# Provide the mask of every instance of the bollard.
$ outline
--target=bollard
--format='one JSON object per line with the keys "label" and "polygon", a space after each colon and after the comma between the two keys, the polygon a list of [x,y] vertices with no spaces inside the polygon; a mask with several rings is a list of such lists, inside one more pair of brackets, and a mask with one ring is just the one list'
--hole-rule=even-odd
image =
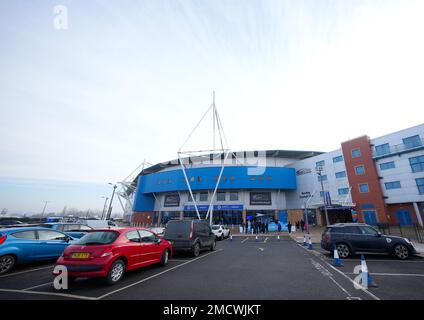
{"label": "bollard", "polygon": [[313,250],[313,245],[312,244],[311,237],[309,237],[309,241],[308,248],[309,250]]}

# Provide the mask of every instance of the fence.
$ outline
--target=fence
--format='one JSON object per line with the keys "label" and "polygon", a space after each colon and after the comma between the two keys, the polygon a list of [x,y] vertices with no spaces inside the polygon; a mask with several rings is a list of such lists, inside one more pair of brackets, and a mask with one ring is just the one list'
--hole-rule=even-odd
{"label": "fence", "polygon": [[415,224],[411,226],[394,225],[390,225],[386,223],[380,223],[376,226],[378,226],[379,231],[383,233],[384,234],[403,237],[408,238],[412,241],[418,242],[420,243],[424,243],[424,228],[421,226]]}

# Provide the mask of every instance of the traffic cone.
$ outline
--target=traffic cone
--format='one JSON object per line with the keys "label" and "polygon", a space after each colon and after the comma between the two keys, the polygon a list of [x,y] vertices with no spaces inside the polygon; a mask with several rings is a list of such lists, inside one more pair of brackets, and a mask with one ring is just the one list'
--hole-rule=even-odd
{"label": "traffic cone", "polygon": [[306,246],[304,247],[308,246],[307,240],[306,239],[306,235],[304,235],[303,242],[303,246]]}
{"label": "traffic cone", "polygon": [[257,234],[255,238],[256,240],[257,241],[258,241],[258,237]]}
{"label": "traffic cone", "polygon": [[230,236],[230,241],[233,241],[233,237],[231,233]]}
{"label": "traffic cone", "polygon": [[362,280],[362,285],[366,287],[364,288],[373,287],[378,287],[374,282],[370,274],[369,273],[367,265],[365,259],[364,255],[361,255],[361,262]]}
{"label": "traffic cone", "polygon": [[313,250],[313,246],[312,243],[311,238],[309,235],[309,239],[308,248],[309,250]]}
{"label": "traffic cone", "polygon": [[280,241],[280,235],[278,235],[277,238],[278,241]]}
{"label": "traffic cone", "polygon": [[339,257],[339,255],[336,247],[334,244],[334,253],[333,262],[333,266],[340,267],[338,266],[343,266],[343,265]]}

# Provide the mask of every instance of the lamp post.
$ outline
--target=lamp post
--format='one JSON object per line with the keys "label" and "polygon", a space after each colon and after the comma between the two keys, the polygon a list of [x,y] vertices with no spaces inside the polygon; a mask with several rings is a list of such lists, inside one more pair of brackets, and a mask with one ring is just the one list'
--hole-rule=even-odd
{"label": "lamp post", "polygon": [[104,196],[100,197],[105,199],[105,201],[101,217],[101,220],[103,220],[105,213],[107,202],[109,198]]}
{"label": "lamp post", "polygon": [[326,200],[324,190],[324,188],[322,176],[323,169],[320,165],[319,167],[316,167],[316,171],[318,176],[321,183],[321,187],[323,199],[323,203],[325,212],[326,223],[327,227],[329,224],[330,226],[329,221],[327,209]]}
{"label": "lamp post", "polygon": [[111,215],[112,207],[113,200],[116,188],[117,188],[117,185],[116,184],[108,183],[108,184],[113,186],[113,190],[111,198],[109,205],[108,214],[107,212],[106,220],[110,220]]}
{"label": "lamp post", "polygon": [[45,211],[47,204],[51,201],[45,201],[45,202],[41,215],[41,221],[43,219]]}

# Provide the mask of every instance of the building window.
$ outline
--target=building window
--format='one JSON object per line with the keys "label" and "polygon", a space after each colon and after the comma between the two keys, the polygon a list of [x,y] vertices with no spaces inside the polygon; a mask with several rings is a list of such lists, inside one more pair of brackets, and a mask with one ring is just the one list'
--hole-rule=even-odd
{"label": "building window", "polygon": [[316,167],[323,167],[325,164],[325,160],[321,160],[321,161],[316,162]]}
{"label": "building window", "polygon": [[320,197],[322,197],[322,199],[325,195],[325,191],[320,191]]}
{"label": "building window", "polygon": [[386,170],[390,169],[395,168],[395,164],[394,161],[389,161],[391,162],[382,163],[379,165],[381,170]]}
{"label": "building window", "polygon": [[420,172],[424,171],[424,155],[422,156],[420,156],[409,158],[410,165],[412,170],[412,172]]}
{"label": "building window", "polygon": [[239,199],[239,193],[237,192],[230,192],[230,201],[238,201]]}
{"label": "building window", "polygon": [[419,192],[419,194],[424,194],[424,178],[418,178],[417,180],[416,178],[416,182]]}
{"label": "building window", "polygon": [[421,139],[420,139],[419,135],[415,135],[415,136],[408,137],[403,139],[403,142],[406,148],[413,148],[418,147],[422,145]]}
{"label": "building window", "polygon": [[363,165],[359,166],[357,166],[355,167],[355,171],[356,175],[361,175],[365,173],[365,169]]}
{"label": "building window", "polygon": [[339,155],[341,156],[333,157],[333,163],[342,162],[343,160],[343,156]]}
{"label": "building window", "polygon": [[359,192],[364,193],[370,192],[369,191],[369,187],[367,183],[361,183],[363,184],[359,184]]}
{"label": "building window", "polygon": [[347,195],[349,192],[349,188],[341,188],[339,189],[338,190],[338,194],[341,195]]}
{"label": "building window", "polygon": [[318,176],[318,182],[325,181],[327,181],[328,180],[327,175],[320,175],[322,176]]}
{"label": "building window", "polygon": [[199,202],[200,201],[208,201],[208,192],[200,192]]}
{"label": "building window", "polygon": [[225,192],[217,192],[217,201],[223,201],[227,200],[225,198]]}
{"label": "building window", "polygon": [[390,147],[388,143],[384,143],[386,144],[379,145],[375,147],[376,154],[377,156],[386,154],[390,153]]}
{"label": "building window", "polygon": [[188,197],[187,201],[189,202],[193,202],[193,199],[194,198],[195,201],[196,199],[196,193],[193,193],[193,197],[193,198],[192,199],[191,195],[192,194],[188,193]]}
{"label": "building window", "polygon": [[402,187],[401,186],[400,181],[396,181],[392,182],[389,182],[385,183],[385,186],[386,190],[394,189],[398,189]]}
{"label": "building window", "polygon": [[355,148],[357,149],[353,149],[351,152],[352,158],[356,158],[361,156],[361,152],[359,148]]}
{"label": "building window", "polygon": [[336,172],[335,175],[337,179],[341,178],[345,178],[346,176],[346,171],[342,171],[340,172]]}

